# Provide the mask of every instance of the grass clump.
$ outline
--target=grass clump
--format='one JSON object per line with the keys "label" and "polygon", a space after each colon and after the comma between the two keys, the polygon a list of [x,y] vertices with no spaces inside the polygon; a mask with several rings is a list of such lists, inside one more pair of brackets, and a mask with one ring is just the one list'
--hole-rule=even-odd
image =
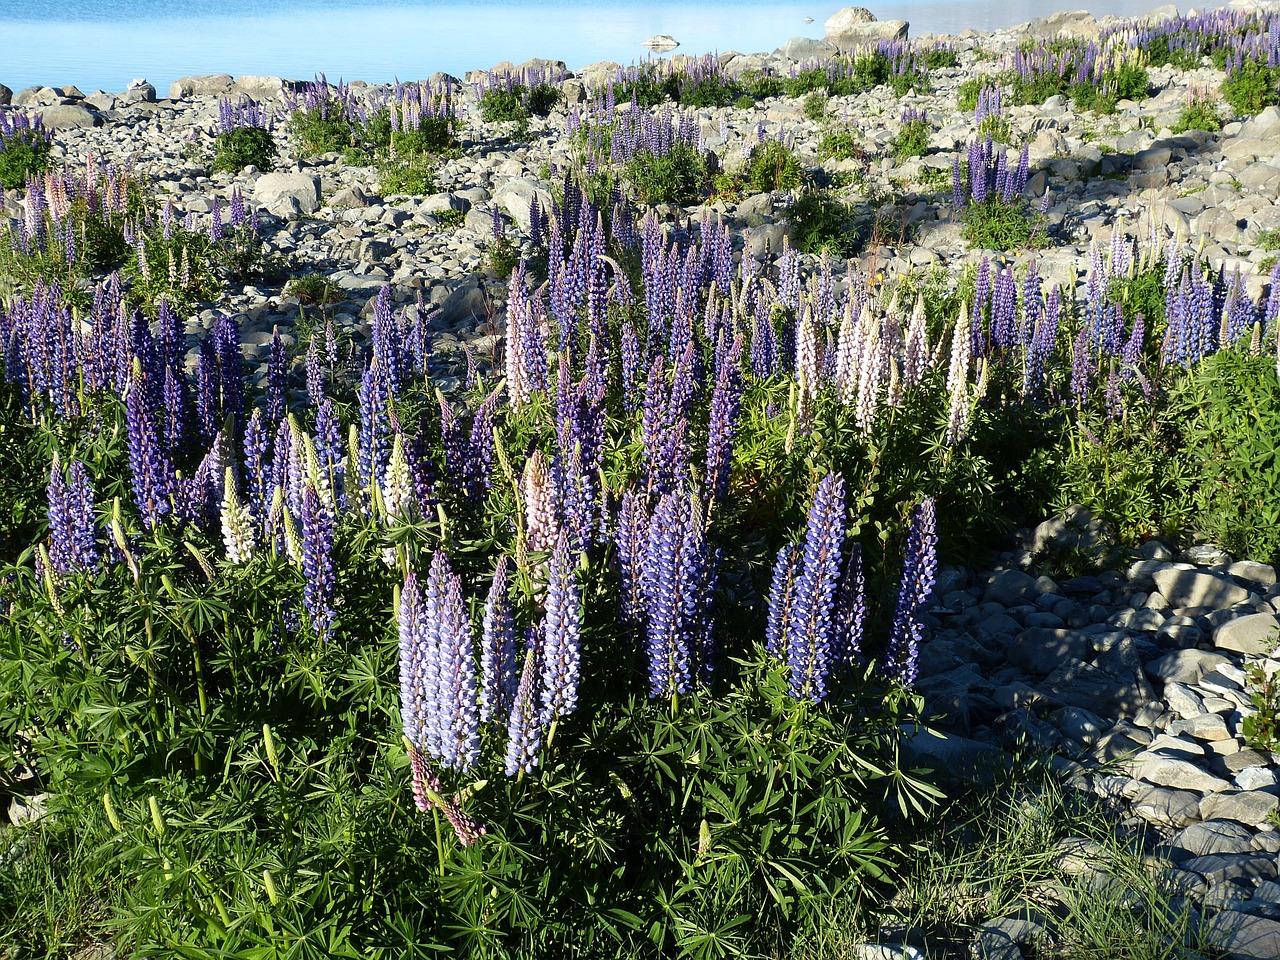
{"label": "grass clump", "polygon": [[1213,100],[1206,96],[1193,96],[1182,110],[1178,120],[1172,129],[1175,134],[1193,130],[1216,132],[1222,129],[1223,120]]}
{"label": "grass clump", "polygon": [[842,160],[860,157],[863,153],[852,131],[846,130],[827,130],[820,139],[818,146],[818,154],[821,159]]}
{"label": "grass clump", "polygon": [[379,181],[381,192],[385,195],[399,194],[418,195],[435,193],[435,160],[427,154],[410,154],[389,158],[379,165]]}
{"label": "grass clump", "polygon": [[1042,225],[1040,219],[1021,204],[1004,204],[995,199],[980,203],[970,203],[963,208],[962,217],[965,239],[975,247],[1003,252],[1036,245]]}
{"label": "grass clump", "polygon": [[482,120],[487,123],[506,122],[523,122],[528,120],[531,114],[524,104],[522,95],[526,89],[522,85],[514,84],[509,88],[492,87],[484,91],[478,103]]}
{"label": "grass clump", "polygon": [[929,141],[932,129],[925,113],[912,108],[902,114],[902,128],[890,144],[890,151],[895,158],[899,160],[927,155],[929,147]]}
{"label": "grass clump", "polygon": [[329,277],[323,274],[309,273],[291,279],[287,284],[284,291],[287,295],[296,297],[302,305],[325,307],[342,301],[345,297],[340,286]]}
{"label": "grass clump", "polygon": [[754,193],[793,189],[800,184],[803,174],[800,164],[794,153],[779,141],[769,141],[753,147],[743,172],[743,183]]}
{"label": "grass clump", "polygon": [[235,173],[251,165],[263,171],[271,170],[276,152],[274,138],[268,130],[258,127],[246,126],[232,129],[219,134],[215,142],[213,169]]}
{"label": "grass clump", "polygon": [[838,257],[849,257],[857,252],[863,242],[856,229],[854,208],[827,190],[809,190],[801,194],[784,212],[785,219],[791,224],[795,248],[805,253],[816,255],[824,253]]}
{"label": "grass clump", "polygon": [[0,113],[0,185],[7,189],[17,189],[23,187],[29,178],[42,174],[48,167],[52,136],[44,127],[38,115],[33,119],[24,113],[4,111]]}
{"label": "grass clump", "polygon": [[677,140],[664,155],[640,150],[626,165],[624,175],[642,202],[653,204],[662,203],[685,204],[695,202],[703,196],[707,187],[708,173],[705,161],[695,147]]}
{"label": "grass clump", "polygon": [[814,121],[821,121],[826,115],[830,98],[821,93],[816,92],[807,95],[803,103],[803,109],[805,117]]}

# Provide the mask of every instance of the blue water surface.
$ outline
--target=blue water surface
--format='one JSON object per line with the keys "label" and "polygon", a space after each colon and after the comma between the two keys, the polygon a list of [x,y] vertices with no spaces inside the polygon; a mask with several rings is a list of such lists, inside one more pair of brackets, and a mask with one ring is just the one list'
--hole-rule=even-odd
{"label": "blue water surface", "polygon": [[[219,72],[304,78],[323,71],[330,77],[381,82],[424,78],[439,70],[457,75],[504,60],[519,62],[533,56],[564,60],[571,70],[602,59],[630,63],[647,55],[640,43],[659,33],[678,39],[682,53],[771,51],[794,36],[822,37],[824,20],[840,7],[796,0],[742,0],[623,2],[616,0],[435,0],[219,0],[215,2],[161,2],[153,0],[0,0],[0,81],[16,90],[32,84],[76,85],[83,91],[122,91],[133,78],[148,78],[163,96],[174,79],[185,75]],[[879,19],[901,18],[910,21],[912,35],[1005,27],[1070,6],[1070,0],[907,0],[871,6]],[[1137,15],[1152,8],[1159,0],[1106,0],[1090,7],[1095,14]]]}

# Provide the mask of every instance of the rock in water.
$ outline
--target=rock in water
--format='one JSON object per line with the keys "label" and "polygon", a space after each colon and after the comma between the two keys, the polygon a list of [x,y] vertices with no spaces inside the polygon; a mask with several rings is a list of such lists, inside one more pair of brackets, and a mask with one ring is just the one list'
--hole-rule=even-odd
{"label": "rock in water", "polygon": [[672,37],[668,35],[657,35],[643,42],[642,46],[654,51],[663,52],[677,48],[681,44]]}
{"label": "rock in water", "polygon": [[870,11],[862,7],[847,7],[838,11],[824,22],[826,39],[844,48],[862,44],[877,42],[882,39],[906,39],[910,24],[903,20],[878,21]]}

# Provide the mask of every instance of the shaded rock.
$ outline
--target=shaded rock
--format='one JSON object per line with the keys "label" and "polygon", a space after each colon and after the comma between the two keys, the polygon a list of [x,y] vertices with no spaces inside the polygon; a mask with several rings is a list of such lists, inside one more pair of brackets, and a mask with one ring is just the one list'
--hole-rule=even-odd
{"label": "shaded rock", "polygon": [[1147,674],[1155,678],[1189,684],[1196,684],[1207,674],[1215,670],[1219,665],[1230,662],[1226,656],[1212,652],[1195,649],[1173,651],[1143,666]]}
{"label": "shaded rock", "polygon": [[1230,789],[1231,784],[1209,773],[1193,762],[1157,753],[1145,752],[1134,758],[1133,770],[1134,777],[1159,785],[1205,793],[1215,793]]}
{"label": "shaded rock", "polygon": [[1219,574],[1197,569],[1166,568],[1154,571],[1152,577],[1158,590],[1173,607],[1228,607],[1246,600],[1249,592],[1228,578]]}
{"label": "shaded rock", "polygon": [[1036,579],[1021,571],[1011,569],[998,572],[986,586],[983,596],[984,601],[998,603],[1006,606],[1012,606],[1023,600],[1036,596]]}
{"label": "shaded rock", "polygon": [[13,93],[12,89],[3,84],[0,84],[0,105],[8,105],[12,102]]}
{"label": "shaded rock", "polygon": [[1271,856],[1261,856],[1254,852],[1242,853],[1214,853],[1192,858],[1181,863],[1182,869],[1197,873],[1212,884],[1239,879],[1251,881],[1274,879],[1278,873],[1275,858]]}
{"label": "shaded rock", "polygon": [[1280,799],[1276,795],[1259,791],[1220,793],[1206,799],[1202,805],[1202,819],[1221,819],[1234,820],[1250,826],[1256,826],[1266,821],[1268,816],[1280,806]]}
{"label": "shaded rock", "polygon": [[775,51],[775,56],[781,56],[796,62],[802,62],[827,58],[840,52],[839,47],[829,41],[802,37],[797,37],[789,40]]}
{"label": "shaded rock", "polygon": [[1008,644],[1007,650],[1010,661],[1029,672],[1040,675],[1049,674],[1066,660],[1084,660],[1091,650],[1090,642],[1084,634],[1067,629],[1031,628],[1024,631]]}
{"label": "shaded rock", "polygon": [[1232,910],[1224,910],[1212,918],[1205,929],[1207,939],[1219,948],[1238,960],[1273,960],[1280,955],[1280,922]]}
{"label": "shaded rock", "polygon": [[545,214],[552,209],[552,199],[550,193],[541,182],[530,178],[521,178],[507,181],[498,188],[493,196],[493,202],[508,212],[522,231],[528,232],[530,228],[530,213],[535,196]]}
{"label": "shaded rock", "polygon": [[1161,844],[1157,851],[1166,855],[1176,863],[1182,863],[1187,860],[1218,854],[1241,854],[1253,851],[1252,830],[1232,820],[1209,820],[1188,827]]}
{"label": "shaded rock", "polygon": [[1133,812],[1148,822],[1160,826],[1179,828],[1198,821],[1200,817],[1200,794],[1191,791],[1160,786],[1144,785],[1139,787],[1130,799],[1130,805]]}

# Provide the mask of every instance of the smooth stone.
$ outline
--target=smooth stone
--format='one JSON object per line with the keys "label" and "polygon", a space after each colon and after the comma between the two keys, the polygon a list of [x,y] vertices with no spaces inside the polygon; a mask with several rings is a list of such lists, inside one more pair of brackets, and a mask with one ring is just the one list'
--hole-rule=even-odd
{"label": "smooth stone", "polygon": [[91,108],[78,104],[58,104],[42,108],[40,112],[44,127],[50,130],[82,129],[101,126],[103,122],[102,116]]}
{"label": "smooth stone", "polygon": [[277,216],[285,217],[312,214],[320,207],[320,177],[304,173],[275,172],[262,175],[255,183],[253,197],[256,204]]}
{"label": "smooth stone", "polygon": [[1008,643],[1007,650],[1009,660],[1015,665],[1037,675],[1049,674],[1068,659],[1083,661],[1091,649],[1088,638],[1076,631],[1036,627],[1025,630]]}
{"label": "smooth stone", "polygon": [[995,575],[987,585],[983,595],[984,601],[998,603],[1008,607],[1023,601],[1034,598],[1036,594],[1036,579],[1021,571],[1009,569],[1001,571]]}
{"label": "smooth stone", "polygon": [[1132,776],[1157,785],[1195,791],[1204,794],[1211,794],[1230,789],[1231,783],[1209,773],[1193,762],[1165,755],[1153,754],[1144,752],[1133,759]]}
{"label": "smooth stone", "polygon": [[1167,568],[1155,571],[1152,577],[1159,592],[1168,599],[1173,608],[1203,606],[1215,608],[1226,607],[1246,601],[1249,591],[1222,575],[1198,569]]}
{"label": "smooth stone", "polygon": [[1198,740],[1210,741],[1235,740],[1228,730],[1225,721],[1219,714],[1202,714],[1197,716],[1177,721],[1170,725],[1168,732],[1175,736],[1185,733]]}
{"label": "smooth stone", "polygon": [[1274,614],[1256,613],[1230,620],[1220,626],[1214,631],[1213,640],[1216,647],[1235,651],[1252,656],[1264,656],[1270,654],[1280,643],[1280,617]]}
{"label": "smooth stone", "polygon": [[1205,929],[1206,936],[1212,943],[1236,960],[1276,960],[1280,955],[1280,922],[1232,910],[1224,910],[1213,917]]}
{"label": "smooth stone", "polygon": [[1217,854],[1241,854],[1253,851],[1253,830],[1232,820],[1208,820],[1189,826],[1160,845],[1158,849],[1166,852],[1176,864],[1189,859]]}
{"label": "smooth stone", "polygon": [[1275,771],[1264,767],[1246,767],[1236,774],[1233,782],[1241,791],[1251,791],[1263,789],[1276,785],[1280,780]]}
{"label": "smooth stone", "polygon": [[1179,828],[1198,821],[1200,817],[1200,794],[1190,791],[1160,786],[1151,786],[1143,784],[1129,800],[1132,811],[1146,821],[1159,826]]}
{"label": "smooth stone", "polygon": [[1224,819],[1235,820],[1251,826],[1262,824],[1280,805],[1280,798],[1273,794],[1255,790],[1244,792],[1220,793],[1207,797],[1201,804],[1202,819]]}
{"label": "smooth stone", "polygon": [[1274,857],[1259,856],[1255,853],[1215,853],[1192,858],[1181,864],[1182,869],[1197,873],[1212,884],[1239,879],[1249,880],[1274,879],[1277,874],[1277,865]]}
{"label": "smooth stone", "polygon": [[1214,670],[1222,663],[1230,663],[1229,658],[1221,654],[1195,649],[1185,649],[1171,652],[1145,664],[1144,668],[1149,676],[1184,684],[1198,684],[1204,676]]}

